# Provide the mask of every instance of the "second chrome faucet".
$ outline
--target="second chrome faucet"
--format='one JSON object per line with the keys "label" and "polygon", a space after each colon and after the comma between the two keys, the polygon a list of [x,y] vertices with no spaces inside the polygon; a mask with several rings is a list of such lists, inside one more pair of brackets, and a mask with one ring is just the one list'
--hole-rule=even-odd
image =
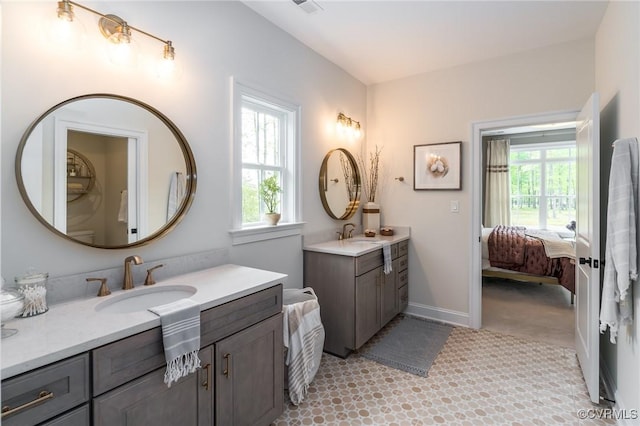
{"label": "second chrome faucet", "polygon": [[129,290],[134,288],[133,278],[131,271],[131,264],[139,265],[143,263],[142,258],[136,255],[125,258],[124,263],[124,269],[123,290]]}

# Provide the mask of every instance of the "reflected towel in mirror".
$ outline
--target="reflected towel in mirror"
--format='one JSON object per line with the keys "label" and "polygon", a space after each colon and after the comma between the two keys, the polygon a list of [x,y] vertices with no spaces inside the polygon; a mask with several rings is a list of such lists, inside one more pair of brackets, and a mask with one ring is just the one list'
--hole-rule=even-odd
{"label": "reflected towel in mirror", "polygon": [[129,222],[128,221],[128,192],[126,189],[121,191],[120,204],[119,210],[118,213],[118,222],[125,223]]}
{"label": "reflected towel in mirror", "polygon": [[183,201],[185,194],[186,183],[184,174],[180,172],[172,173],[171,178],[169,190],[169,195],[167,211],[167,220],[170,220],[174,215]]}

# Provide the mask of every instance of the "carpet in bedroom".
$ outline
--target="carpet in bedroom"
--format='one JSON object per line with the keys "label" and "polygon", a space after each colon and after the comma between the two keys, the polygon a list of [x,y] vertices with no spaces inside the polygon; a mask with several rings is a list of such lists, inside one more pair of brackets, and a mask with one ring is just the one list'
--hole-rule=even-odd
{"label": "carpet in bedroom", "polygon": [[574,306],[570,302],[570,293],[560,285],[529,283],[493,278],[484,278],[482,296],[482,327],[495,332],[533,339],[538,341],[566,347],[574,347]]}

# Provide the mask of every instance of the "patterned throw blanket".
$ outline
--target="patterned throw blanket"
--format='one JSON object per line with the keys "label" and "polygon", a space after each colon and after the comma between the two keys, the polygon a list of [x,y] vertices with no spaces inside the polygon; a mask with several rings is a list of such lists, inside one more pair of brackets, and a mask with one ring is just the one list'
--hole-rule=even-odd
{"label": "patterned throw blanket", "polygon": [[499,225],[494,228],[488,239],[489,260],[492,267],[506,269],[529,274],[556,277],[559,283],[573,293],[575,292],[575,267],[573,259],[567,257],[549,258],[546,254],[543,242],[539,239],[527,236],[524,227],[514,227]]}

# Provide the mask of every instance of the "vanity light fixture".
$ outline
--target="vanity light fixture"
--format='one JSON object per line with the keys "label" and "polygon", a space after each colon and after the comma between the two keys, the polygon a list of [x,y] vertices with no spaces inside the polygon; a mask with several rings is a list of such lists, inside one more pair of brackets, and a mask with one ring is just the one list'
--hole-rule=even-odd
{"label": "vanity light fixture", "polygon": [[337,126],[338,132],[342,134],[346,134],[351,137],[356,138],[360,138],[361,134],[361,127],[360,122],[354,120],[350,117],[346,116],[344,113],[340,112],[337,118]]}
{"label": "vanity light fixture", "polygon": [[103,14],[95,10],[70,0],[63,0],[57,2],[57,15],[59,19],[69,22],[73,22],[75,18],[74,6],[99,16],[98,26],[103,36],[108,39],[111,44],[110,53],[110,57],[113,62],[120,64],[131,62],[133,58],[131,33],[134,31],[158,41],[164,44],[162,56],[164,61],[175,61],[175,50],[170,40],[165,40],[140,29],[130,25],[124,20],[116,15],[108,14]]}

